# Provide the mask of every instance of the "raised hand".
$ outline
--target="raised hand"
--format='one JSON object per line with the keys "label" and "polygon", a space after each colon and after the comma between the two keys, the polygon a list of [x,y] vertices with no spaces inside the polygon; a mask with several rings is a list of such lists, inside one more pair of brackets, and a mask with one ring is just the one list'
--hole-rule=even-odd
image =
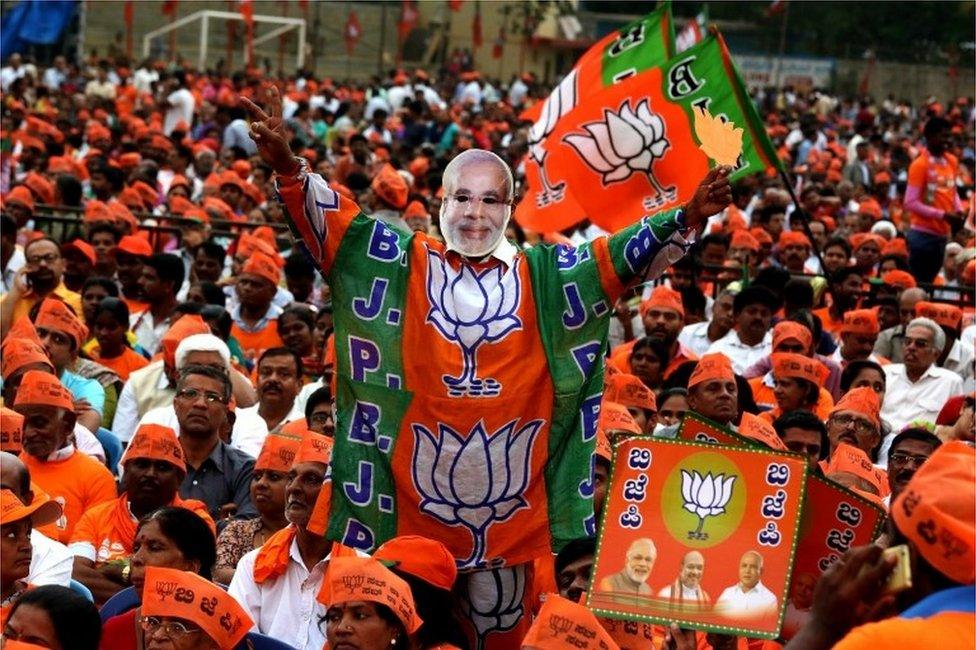
{"label": "raised hand", "polygon": [[690,227],[698,227],[704,224],[707,218],[719,212],[728,206],[732,200],[731,186],[728,178],[732,170],[730,166],[712,168],[701,182],[691,200],[685,205],[685,224]]}
{"label": "raised hand", "polygon": [[274,170],[279,176],[294,176],[301,166],[290,150],[283,126],[281,97],[277,87],[271,86],[268,92],[268,113],[246,97],[238,96],[239,104],[244,107],[251,116],[250,135],[256,144],[260,155]]}

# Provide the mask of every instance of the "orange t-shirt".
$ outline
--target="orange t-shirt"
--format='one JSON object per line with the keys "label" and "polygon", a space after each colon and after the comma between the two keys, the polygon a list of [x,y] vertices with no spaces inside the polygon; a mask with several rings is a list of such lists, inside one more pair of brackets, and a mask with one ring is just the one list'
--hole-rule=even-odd
{"label": "orange t-shirt", "polygon": [[150,304],[134,299],[123,297],[122,298],[126,304],[129,310],[129,314],[133,314],[137,313],[147,310]]}
{"label": "orange t-shirt", "polygon": [[824,307],[811,312],[821,320],[823,330],[831,334],[835,340],[839,339],[840,330],[843,325],[843,319],[839,320],[834,320],[830,314],[830,307]]}
{"label": "orange t-shirt", "polygon": [[[927,152],[922,152],[911,164],[908,171],[908,186],[920,188],[922,203],[942,211],[951,212],[956,209],[956,182],[958,163],[953,155],[946,153],[940,158],[931,158]],[[910,221],[912,227],[946,236],[950,235],[950,226],[945,220],[925,217],[911,212]]]}
{"label": "orange t-shirt", "polygon": [[41,461],[26,453],[20,456],[29,471],[32,481],[42,488],[51,498],[62,504],[64,512],[61,518],[56,522],[57,540],[65,544],[69,543],[73,530],[84,513],[98,504],[114,500],[117,495],[115,481],[107,468],[97,460],[76,450],[67,459],[54,461]]}
{"label": "orange t-shirt", "polygon": [[123,381],[127,381],[131,373],[146,366],[150,361],[130,348],[126,347],[120,356],[112,358],[106,358],[101,356],[97,347],[90,352],[91,359],[114,371]]}
{"label": "orange t-shirt", "polygon": [[264,328],[256,332],[246,332],[235,323],[231,326],[231,334],[239,343],[247,359],[256,360],[264,350],[283,345],[277,329],[277,319],[272,319]]}
{"label": "orange t-shirt", "polygon": [[[127,495],[123,494],[115,500],[102,503],[84,513],[71,534],[71,543],[89,543],[95,548],[96,556],[95,562],[99,564],[121,558],[126,558],[131,555],[137,524],[132,518],[129,508]],[[186,508],[201,517],[214,533],[216,531],[214,522],[208,513],[206,504],[197,500],[183,500],[177,495],[170,506]]]}
{"label": "orange t-shirt", "polygon": [[834,646],[834,650],[854,650],[903,647],[908,640],[919,642],[927,638],[946,648],[957,648],[972,647],[973,639],[976,635],[976,620],[971,613],[959,612],[943,612],[927,618],[890,618],[876,623],[872,623],[856,628]]}

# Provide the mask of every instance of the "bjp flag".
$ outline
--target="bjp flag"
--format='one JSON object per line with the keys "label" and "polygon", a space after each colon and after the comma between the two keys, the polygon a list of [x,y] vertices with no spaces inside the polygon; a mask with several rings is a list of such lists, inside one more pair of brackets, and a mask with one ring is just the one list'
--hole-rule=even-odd
{"label": "bjp flag", "polygon": [[529,133],[530,154],[526,162],[527,193],[515,210],[515,217],[521,226],[539,232],[553,232],[567,228],[587,217],[584,211],[569,194],[565,182],[549,177],[548,158],[551,148],[559,145],[549,137],[564,118],[568,118],[583,100],[623,80],[666,62],[674,55],[674,34],[670,2],[664,2],[655,11],[606,36],[588,50],[543,103],[536,103],[521,114],[521,119],[534,121]]}
{"label": "bjp flag", "polygon": [[[714,136],[734,133],[741,141],[741,153],[736,160],[731,181],[771,168],[779,169],[779,161],[726,46],[717,32],[660,67],[648,69],[585,97],[585,101],[560,120],[547,139],[546,173],[550,182],[565,183],[569,193],[590,221],[612,233],[651,213],[676,207],[688,201],[717,156]],[[605,200],[610,191],[614,201]]]}

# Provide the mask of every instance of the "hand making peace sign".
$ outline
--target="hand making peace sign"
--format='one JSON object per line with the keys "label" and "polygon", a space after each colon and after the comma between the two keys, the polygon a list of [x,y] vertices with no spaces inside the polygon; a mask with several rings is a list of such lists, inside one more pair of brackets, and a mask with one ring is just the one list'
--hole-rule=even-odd
{"label": "hand making peace sign", "polygon": [[239,102],[251,115],[250,135],[256,144],[262,159],[270,165],[279,176],[294,176],[301,166],[289,147],[283,126],[281,97],[277,87],[271,86],[268,92],[267,112],[246,97],[239,96]]}

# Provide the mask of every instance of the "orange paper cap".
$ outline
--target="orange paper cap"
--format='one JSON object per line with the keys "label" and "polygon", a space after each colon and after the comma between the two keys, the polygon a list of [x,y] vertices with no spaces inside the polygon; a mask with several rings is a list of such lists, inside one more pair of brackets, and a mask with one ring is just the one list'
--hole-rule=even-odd
{"label": "orange paper cap", "polygon": [[266,437],[255,463],[254,470],[267,470],[284,473],[288,472],[293,465],[301,444],[300,438],[271,433]]}
{"label": "orange paper cap", "polygon": [[787,449],[771,424],[762,418],[747,412],[743,412],[739,427],[739,433],[746,437],[759,442],[772,449],[787,451]]}
{"label": "orange paper cap", "polygon": [[880,400],[874,390],[865,386],[848,390],[830,411],[831,415],[844,411],[850,411],[862,415],[872,422],[876,429],[880,427],[879,413],[880,409]]}
{"label": "orange paper cap", "polygon": [[642,317],[652,308],[666,309],[676,312],[683,318],[684,316],[684,311],[681,294],[677,291],[661,284],[653,290],[649,298],[641,303],[639,307],[639,312]]}
{"label": "orange paper cap", "polygon": [[142,424],[136,430],[134,435],[121,460],[123,467],[129,460],[140,459],[161,460],[169,463],[179,468],[185,474],[186,468],[183,451],[174,429],[159,424]]}
{"label": "orange paper cap", "polygon": [[423,218],[429,217],[427,210],[420,201],[410,201],[404,212],[404,218],[418,217]]}
{"label": "orange paper cap", "polygon": [[372,182],[371,187],[374,193],[392,207],[401,210],[406,207],[409,189],[405,180],[391,165],[385,163]]}
{"label": "orange paper cap", "polygon": [[65,409],[73,412],[73,398],[71,393],[64,387],[56,376],[48,372],[39,370],[28,370],[24,375],[14,400],[14,408],[25,406],[48,406]]}
{"label": "orange paper cap", "polygon": [[293,465],[309,462],[315,462],[328,465],[331,459],[333,444],[332,440],[326,436],[313,432],[309,432],[302,440],[297,453],[294,459]]}
{"label": "orange paper cap", "polygon": [[24,338],[8,338],[3,342],[2,351],[2,378],[6,380],[18,371],[28,365],[35,364],[46,364],[53,374],[54,368],[45,350],[41,344]]}
{"label": "orange paper cap", "polygon": [[188,621],[195,624],[223,650],[229,650],[237,645],[254,625],[252,620],[234,597],[218,586],[195,573],[175,569],[150,566],[146,568],[142,596],[141,614],[145,616],[172,617]]}
{"label": "orange paper cap", "polygon": [[873,309],[861,309],[859,310],[853,310],[845,313],[840,331],[842,333],[860,334],[874,336],[878,334],[880,330],[876,311]]}
{"label": "orange paper cap", "polygon": [[742,248],[750,250],[753,252],[758,252],[760,248],[760,242],[746,230],[735,230],[732,235],[730,243],[730,248]]}
{"label": "orange paper cap", "polygon": [[619,647],[590,610],[581,604],[575,603],[556,594],[546,594],[545,601],[522,643],[522,647],[543,650],[619,650]]}
{"label": "orange paper cap", "polygon": [[165,364],[171,368],[175,368],[175,355],[177,347],[182,340],[195,334],[211,334],[211,329],[199,314],[185,314],[175,321],[163,336],[161,340],[161,348]]}
{"label": "orange paper cap", "polygon": [[819,386],[826,378],[830,371],[818,361],[803,355],[791,353],[773,353],[771,356],[773,376],[777,378],[793,378],[805,380]]}
{"label": "orange paper cap", "polygon": [[835,473],[849,473],[863,479],[875,487],[879,495],[885,495],[887,482],[885,473],[874,466],[866,452],[861,449],[847,443],[840,443],[836,448],[829,461],[826,472],[828,476]]}
{"label": "orange paper cap", "polygon": [[263,278],[275,285],[279,284],[281,271],[272,257],[260,251],[254,251],[244,265],[241,271],[242,274],[255,275]]}
{"label": "orange paper cap", "polygon": [[901,238],[894,238],[896,239],[889,240],[882,248],[881,252],[882,256],[895,255],[908,259],[909,254],[906,240]]}
{"label": "orange paper cap", "polygon": [[74,249],[80,252],[94,265],[96,262],[96,254],[94,248],[87,242],[81,239],[76,239],[71,242],[61,246],[62,252],[68,249]]}
{"label": "orange paper cap", "polygon": [[20,338],[27,339],[34,342],[43,348],[43,344],[41,341],[38,333],[33,323],[28,318],[20,318],[11,327],[7,335],[7,339]]}
{"label": "orange paper cap", "polygon": [[853,250],[855,251],[866,244],[872,242],[876,244],[880,250],[887,241],[882,236],[872,233],[855,233],[849,237]]}
{"label": "orange paper cap", "polygon": [[312,432],[309,428],[306,418],[303,417],[287,423],[281,427],[280,433],[290,436],[299,441],[304,438],[307,434]]}
{"label": "orange paper cap", "polygon": [[17,186],[10,190],[10,191],[4,198],[4,203],[18,203],[24,206],[31,213],[33,213],[35,209],[35,202],[32,193],[27,187],[21,186]]}
{"label": "orange paper cap", "polygon": [[906,487],[893,502],[890,513],[897,527],[911,542],[926,561],[945,576],[960,584],[972,584],[976,579],[976,499],[973,492],[976,481],[976,450],[961,441],[951,441],[940,446],[916,472]]}
{"label": "orange paper cap", "polygon": [[772,349],[776,350],[781,343],[789,340],[793,340],[799,343],[808,351],[812,346],[812,335],[809,329],[800,323],[792,321],[781,321],[774,326],[772,334]]}
{"label": "orange paper cap", "polygon": [[653,392],[643,384],[642,380],[631,374],[617,373],[605,379],[604,399],[628,407],[636,407],[657,412],[656,400]]}
{"label": "orange paper cap", "polygon": [[344,556],[332,558],[316,600],[327,607],[351,601],[365,601],[378,603],[388,607],[401,622],[409,635],[413,634],[424,623],[418,615],[409,585],[376,560],[368,557]]}
{"label": "orange paper cap", "polygon": [[88,329],[63,301],[51,298],[44,298],[34,323],[36,328],[42,328],[59,332],[71,337],[75,341],[75,350],[79,350],[88,337]]}
{"label": "orange paper cap", "polygon": [[5,451],[15,453],[22,451],[23,420],[23,416],[9,408],[5,407],[0,407],[0,451]]}
{"label": "orange paper cap", "polygon": [[924,317],[933,320],[940,325],[954,329],[958,332],[961,327],[963,314],[961,309],[955,306],[942,303],[937,303],[921,301],[915,304],[915,315],[919,317]]}
{"label": "orange paper cap", "polygon": [[596,442],[595,453],[597,457],[605,459],[608,463],[612,461],[612,456],[613,448],[606,432],[598,427],[596,435]]}
{"label": "orange paper cap", "polygon": [[716,379],[731,381],[735,381],[735,375],[730,360],[723,353],[709,353],[702,356],[699,360],[697,365],[689,378],[687,388],[690,389],[697,384]]}
{"label": "orange paper cap", "polygon": [[809,249],[811,246],[809,239],[803,233],[796,231],[785,231],[780,234],[778,243],[781,248],[793,245],[803,246]]}
{"label": "orange paper cap", "polygon": [[606,434],[612,431],[621,431],[629,433],[638,434],[643,433],[625,406],[604,400],[601,404],[601,408],[598,423],[598,431],[602,431]]}
{"label": "orange paper cap", "polygon": [[418,578],[445,591],[451,591],[457,576],[457,569],[454,557],[441,542],[429,538],[418,536],[406,535],[393,538],[382,544],[372,556],[374,560],[395,562],[394,568]]}
{"label": "orange paper cap", "polygon": [[901,288],[902,290],[910,288],[914,288],[918,285],[913,275],[905,271],[895,269],[884,273],[881,278],[884,284]]}
{"label": "orange paper cap", "polygon": [[117,248],[117,251],[125,252],[131,255],[143,257],[149,257],[153,255],[153,249],[147,240],[142,237],[134,235],[127,235],[122,237]]}
{"label": "orange paper cap", "polygon": [[25,505],[10,489],[4,488],[0,490],[0,524],[7,524],[31,517],[33,526],[38,527],[54,522],[61,517],[62,508],[59,502],[51,500],[46,494],[36,495],[30,505]]}

